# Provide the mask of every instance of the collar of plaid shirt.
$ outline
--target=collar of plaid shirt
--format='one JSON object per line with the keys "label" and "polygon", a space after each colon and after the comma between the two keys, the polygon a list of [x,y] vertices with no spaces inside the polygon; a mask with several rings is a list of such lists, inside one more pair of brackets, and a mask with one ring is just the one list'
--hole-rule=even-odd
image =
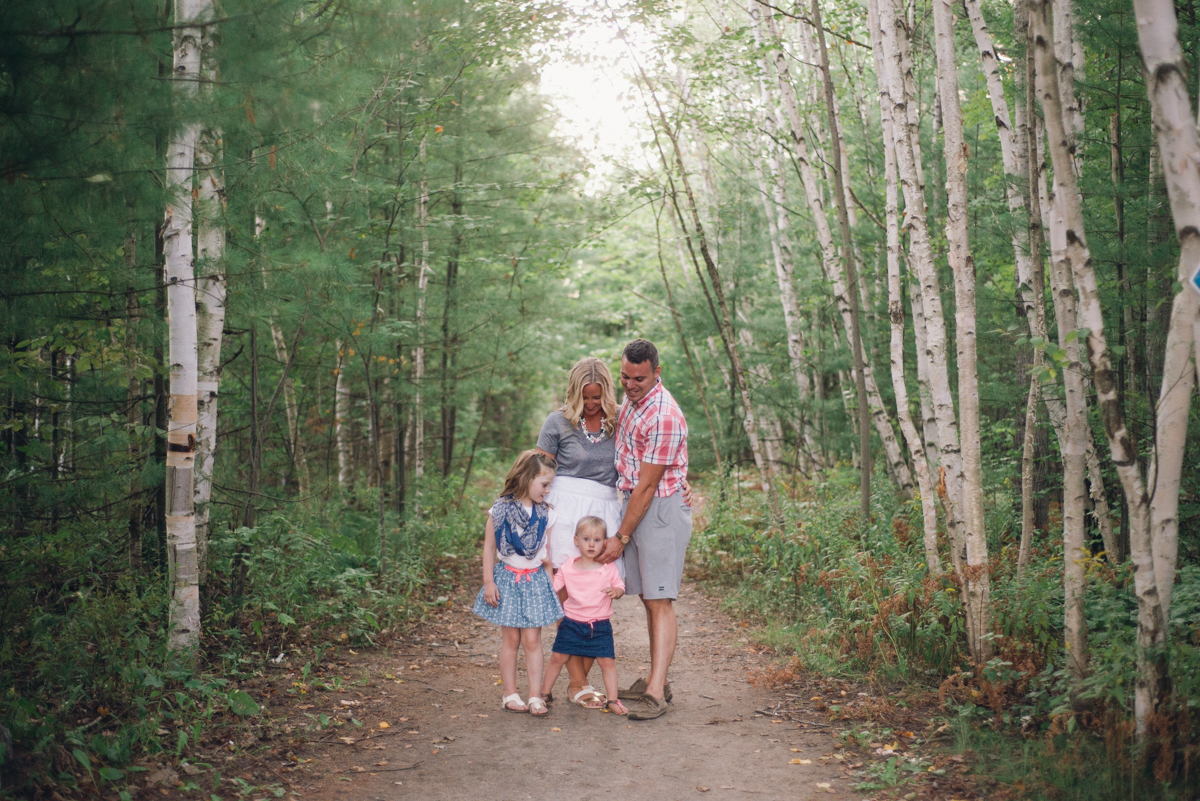
{"label": "collar of plaid shirt", "polygon": [[639,408],[652,398],[661,393],[663,385],[660,378],[656,380],[655,385],[637,402],[630,400],[630,405],[635,408]]}

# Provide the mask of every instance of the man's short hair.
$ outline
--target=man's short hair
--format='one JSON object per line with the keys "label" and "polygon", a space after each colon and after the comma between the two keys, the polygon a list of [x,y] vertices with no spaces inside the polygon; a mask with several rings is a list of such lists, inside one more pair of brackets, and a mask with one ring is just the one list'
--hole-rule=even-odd
{"label": "man's short hair", "polygon": [[649,361],[653,371],[659,368],[659,358],[657,349],[653,343],[644,339],[635,339],[624,348],[623,357],[633,364],[639,364]]}

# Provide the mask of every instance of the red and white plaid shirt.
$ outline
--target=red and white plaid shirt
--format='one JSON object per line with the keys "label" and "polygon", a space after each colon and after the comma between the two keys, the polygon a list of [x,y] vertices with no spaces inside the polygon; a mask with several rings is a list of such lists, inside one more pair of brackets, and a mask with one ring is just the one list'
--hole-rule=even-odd
{"label": "red and white plaid shirt", "polygon": [[640,461],[667,466],[655,492],[657,497],[668,497],[681,489],[681,485],[687,474],[688,455],[687,448],[687,425],[683,414],[675,400],[659,381],[638,404],[632,404],[626,395],[619,410],[615,440],[615,461],[618,474],[617,490],[632,491],[640,478]]}

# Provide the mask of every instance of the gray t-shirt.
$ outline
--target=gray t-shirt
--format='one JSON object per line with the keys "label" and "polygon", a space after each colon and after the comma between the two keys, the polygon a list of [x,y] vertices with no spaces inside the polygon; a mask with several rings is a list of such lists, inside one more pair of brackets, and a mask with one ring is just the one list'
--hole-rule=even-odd
{"label": "gray t-shirt", "polygon": [[617,475],[615,464],[615,445],[613,439],[607,435],[598,443],[590,443],[579,428],[566,419],[560,409],[548,414],[537,440],[537,447],[556,456],[558,464],[558,475],[592,480],[610,487],[615,487]]}

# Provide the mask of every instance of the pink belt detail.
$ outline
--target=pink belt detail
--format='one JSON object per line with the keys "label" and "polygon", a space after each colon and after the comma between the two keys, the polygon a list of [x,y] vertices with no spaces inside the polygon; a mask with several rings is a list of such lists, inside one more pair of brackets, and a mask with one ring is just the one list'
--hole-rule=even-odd
{"label": "pink belt detail", "polygon": [[518,569],[506,564],[504,568],[515,575],[515,583],[519,584],[523,576],[526,581],[532,582],[533,578],[533,574],[537,573],[541,568]]}

